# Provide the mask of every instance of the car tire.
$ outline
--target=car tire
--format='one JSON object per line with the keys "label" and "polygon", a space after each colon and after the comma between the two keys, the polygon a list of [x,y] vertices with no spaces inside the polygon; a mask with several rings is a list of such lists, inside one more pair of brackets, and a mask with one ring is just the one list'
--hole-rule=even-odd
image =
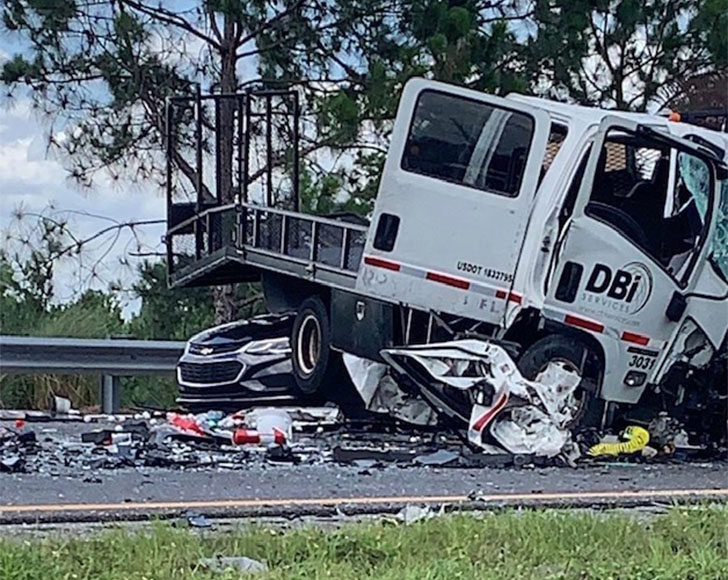
{"label": "car tire", "polygon": [[[525,350],[517,363],[520,371],[525,378],[533,380],[552,362],[561,361],[581,371],[582,380],[576,391],[579,406],[570,427],[574,431],[594,429],[601,427],[604,411],[604,401],[598,397],[599,383],[602,373],[598,359],[590,349],[578,339],[556,334],[552,334],[539,339]],[[588,373],[582,371],[586,366]],[[594,373],[595,367],[598,372]]]}

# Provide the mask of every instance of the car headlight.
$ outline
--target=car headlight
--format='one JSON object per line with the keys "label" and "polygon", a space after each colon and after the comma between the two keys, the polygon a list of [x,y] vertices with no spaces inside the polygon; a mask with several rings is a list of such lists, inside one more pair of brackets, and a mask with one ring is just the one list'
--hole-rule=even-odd
{"label": "car headlight", "polygon": [[290,350],[289,339],[285,337],[281,338],[253,341],[245,345],[241,350],[242,353],[254,355],[285,355],[290,354]]}

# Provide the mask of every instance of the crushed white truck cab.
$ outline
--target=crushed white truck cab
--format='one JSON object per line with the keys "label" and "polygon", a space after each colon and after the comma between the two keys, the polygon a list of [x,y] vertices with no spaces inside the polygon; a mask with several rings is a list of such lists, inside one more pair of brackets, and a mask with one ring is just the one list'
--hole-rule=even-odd
{"label": "crushed white truck cab", "polygon": [[[308,393],[328,386],[342,371],[340,352],[383,363],[382,350],[468,338],[493,342],[506,348],[526,379],[533,379],[555,360],[573,368],[583,380],[574,399],[574,423],[604,426],[628,415],[646,420],[664,410],[704,437],[722,437],[727,425],[726,333],[728,319],[728,135],[653,115],[607,111],[517,95],[502,98],[423,79],[412,79],[403,91],[369,229],[345,216],[318,217],[253,203],[255,175],[249,168],[255,99],[266,99],[266,135],[274,135],[272,101],[290,93],[250,93],[220,98],[239,99],[231,109],[238,137],[228,161],[217,159],[217,173],[231,162],[240,170],[207,186],[199,179],[192,198],[179,201],[170,185],[168,242],[171,283],[181,285],[261,280],[271,311],[297,310],[292,336],[293,366],[299,388]],[[434,398],[463,418],[473,403],[465,393],[449,393],[441,384]],[[203,118],[203,100],[170,100],[168,119],[175,119],[175,108],[190,107]],[[168,136],[170,184],[176,183],[177,140]],[[404,388],[427,389],[422,376],[398,376]],[[297,156],[292,171],[294,206],[297,193]],[[266,188],[270,191],[276,175],[268,171]],[[192,244],[185,255],[181,239]]]}

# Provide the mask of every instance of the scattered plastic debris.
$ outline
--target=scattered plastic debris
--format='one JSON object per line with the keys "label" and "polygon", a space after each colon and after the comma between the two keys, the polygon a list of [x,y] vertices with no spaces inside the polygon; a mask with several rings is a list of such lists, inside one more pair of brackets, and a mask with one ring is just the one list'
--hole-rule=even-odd
{"label": "scattered plastic debris", "polygon": [[234,557],[214,556],[216,557],[202,559],[198,562],[200,566],[212,572],[221,573],[228,571],[251,573],[268,572],[268,567],[266,563],[262,562],[246,557]]}
{"label": "scattered plastic debris", "polygon": [[[476,447],[463,441],[462,433],[445,427],[414,426],[407,422],[376,420],[346,420],[332,407],[298,408],[258,408],[227,414],[215,410],[197,414],[150,412],[122,415],[86,415],[79,420],[50,422],[12,413],[0,422],[0,474],[35,473],[76,478],[87,483],[102,483],[102,471],[120,469],[244,470],[251,466],[275,469],[296,465],[322,465],[336,463],[349,466],[360,475],[373,475],[375,470],[392,468],[459,469],[493,467],[515,468],[572,464],[575,458],[565,453],[569,446],[565,444],[558,456],[548,456],[538,439],[540,424],[552,425],[561,410],[557,397],[540,396],[537,389],[525,394],[519,406],[506,408],[495,416],[491,429],[492,443],[484,442]],[[595,432],[588,439],[580,436],[578,443],[585,449],[591,447],[590,455],[625,455],[622,461],[684,458],[711,459],[707,450],[688,445],[686,433],[675,420],[659,416],[646,428],[634,426],[627,430],[621,440],[610,442]],[[509,391],[509,402],[520,397],[519,388],[531,388],[533,382],[526,382]],[[447,381],[470,380],[474,377],[448,376]],[[549,445],[558,439],[543,437]],[[490,408],[484,398],[478,405]]]}

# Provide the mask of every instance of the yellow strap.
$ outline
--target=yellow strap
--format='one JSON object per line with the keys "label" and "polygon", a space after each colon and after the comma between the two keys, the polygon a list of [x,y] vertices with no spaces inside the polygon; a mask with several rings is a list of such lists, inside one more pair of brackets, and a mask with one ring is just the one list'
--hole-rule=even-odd
{"label": "yellow strap", "polygon": [[627,439],[626,441],[611,443],[602,443],[592,446],[587,452],[588,456],[610,455],[631,454],[640,451],[646,447],[650,440],[649,433],[646,429],[638,426],[628,426],[624,432],[623,437]]}

